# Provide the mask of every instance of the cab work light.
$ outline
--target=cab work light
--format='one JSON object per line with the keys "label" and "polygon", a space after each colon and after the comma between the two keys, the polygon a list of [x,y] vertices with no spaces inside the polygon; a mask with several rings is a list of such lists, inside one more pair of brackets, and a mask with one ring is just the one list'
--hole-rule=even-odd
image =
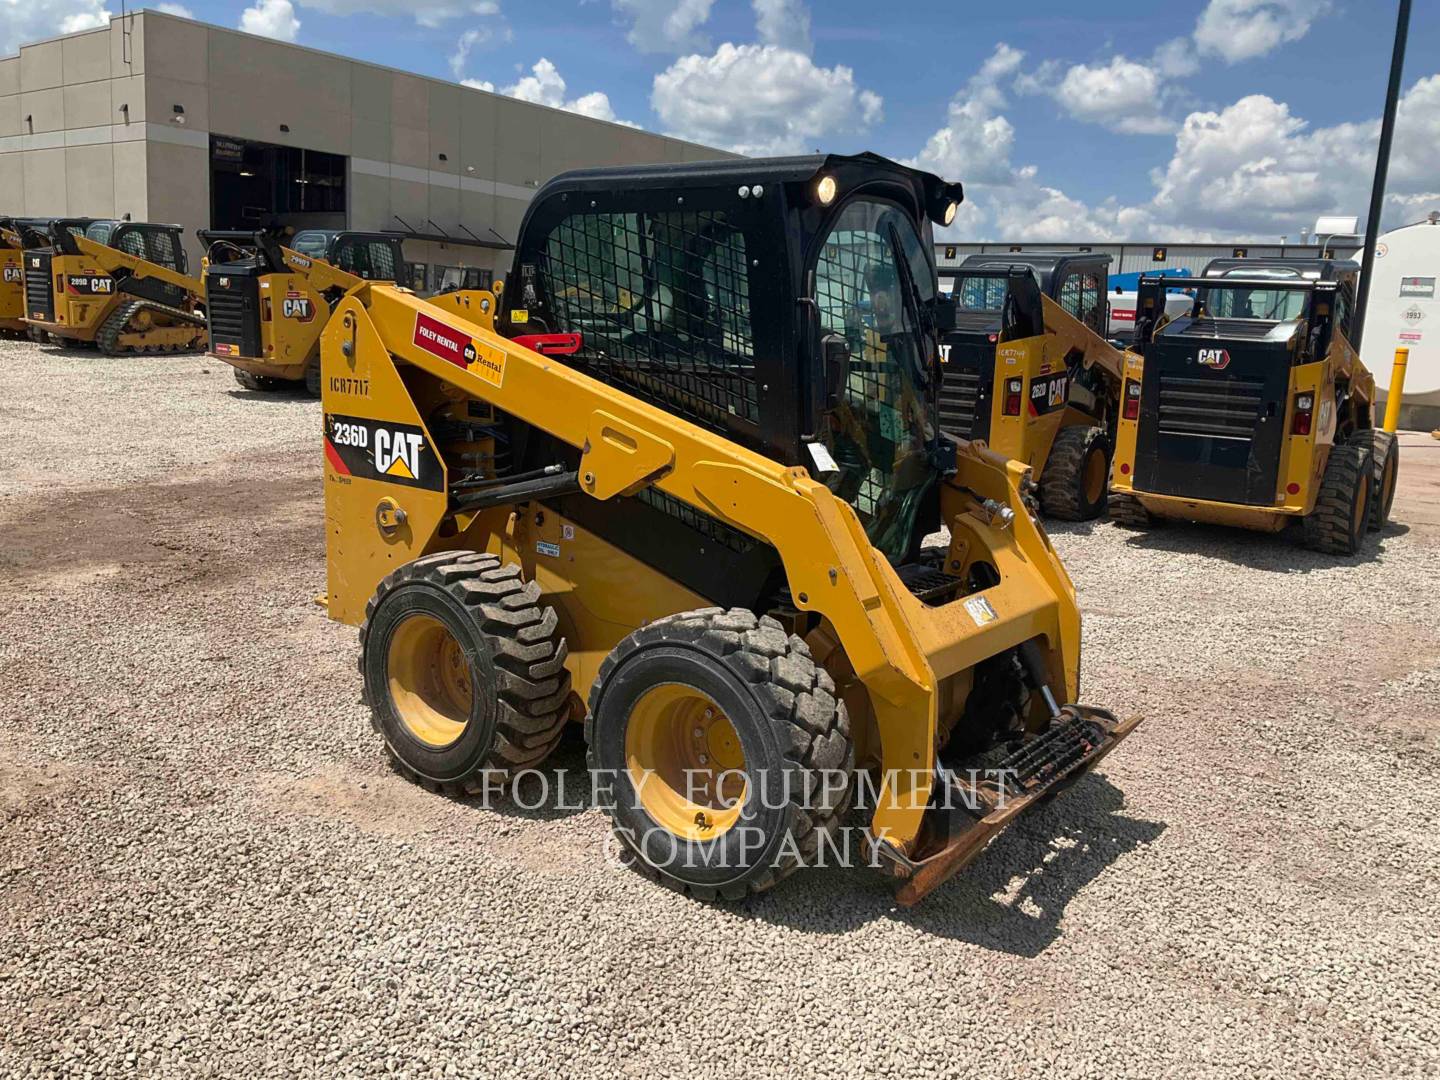
{"label": "cab work light", "polygon": [[1141,387],[1140,381],[1126,379],[1125,386],[1123,416],[1125,420],[1133,421],[1138,419],[1140,409]]}
{"label": "cab work light", "polygon": [[1005,392],[1003,404],[1003,416],[1020,416],[1022,407],[1023,380],[1019,378],[1008,378],[1005,383]]}
{"label": "cab work light", "polygon": [[1306,436],[1311,435],[1314,400],[1314,392],[1307,391],[1297,394],[1295,398],[1291,435]]}

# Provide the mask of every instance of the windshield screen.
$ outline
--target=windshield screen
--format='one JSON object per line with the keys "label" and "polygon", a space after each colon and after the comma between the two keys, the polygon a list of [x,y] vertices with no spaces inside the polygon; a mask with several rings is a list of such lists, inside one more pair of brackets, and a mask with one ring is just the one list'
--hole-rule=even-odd
{"label": "windshield screen", "polygon": [[[1212,317],[1223,318],[1255,319],[1265,321],[1290,321],[1303,317],[1307,299],[1306,292],[1274,289],[1226,289],[1207,291],[1203,301],[1205,309]],[[1271,278],[1293,280],[1299,277],[1297,273],[1256,270],[1243,273],[1233,271],[1225,276],[1241,276],[1251,279]]]}
{"label": "windshield screen", "polygon": [[911,219],[894,204],[860,198],[846,206],[827,238],[816,264],[816,296],[822,334],[843,336],[849,348],[849,362],[835,402],[825,415],[824,441],[840,469],[829,487],[856,509],[872,543],[894,563],[903,560],[908,552],[919,506],[935,479],[927,451],[930,428],[925,392],[929,368],[918,312],[934,289],[932,273]]}
{"label": "windshield screen", "polygon": [[1009,281],[1004,275],[990,276],[941,277],[941,290],[952,295],[959,311],[974,311],[997,312],[1002,309]]}

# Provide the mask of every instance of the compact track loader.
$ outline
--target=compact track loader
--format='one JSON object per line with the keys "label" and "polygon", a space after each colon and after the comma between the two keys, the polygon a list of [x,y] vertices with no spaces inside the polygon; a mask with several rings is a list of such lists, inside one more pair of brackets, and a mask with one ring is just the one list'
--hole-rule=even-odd
{"label": "compact track loader", "polygon": [[397,281],[404,270],[402,240],[391,234],[307,229],[294,235],[289,247],[281,245],[276,235],[264,232],[228,232],[201,230],[196,233],[207,247],[206,288],[210,355],[233,366],[238,383],[251,390],[277,390],[303,384],[311,394],[320,395],[320,338],[335,305],[346,292],[365,281]]}
{"label": "compact track loader", "polygon": [[24,316],[24,280],[23,259],[24,243],[20,228],[13,218],[0,217],[0,337],[13,338],[25,337],[27,328]]}
{"label": "compact track loader", "polygon": [[[620,850],[642,872],[704,899],[763,891],[800,865],[866,857],[899,880],[901,902],[913,903],[969,861],[1015,816],[1091,768],[1139,723],[1079,704],[1080,620],[1071,583],[1031,509],[1031,470],[980,445],[938,436],[937,286],[929,221],[951,218],[961,187],[872,155],[745,160],[570,172],[539,189],[524,219],[503,298],[482,294],[464,318],[393,286],[361,285],[342,298],[322,336],[328,614],[360,628],[360,668],[374,723],[399,771],[436,790],[465,794],[544,762],[570,721],[583,721],[596,800],[609,813]],[[867,815],[868,830],[839,829],[849,807]]]}
{"label": "compact track loader", "polygon": [[943,382],[940,397],[940,427],[958,438],[984,440],[998,453],[1029,465],[1038,479],[1039,502],[1045,515],[1067,520],[1089,520],[1105,512],[1107,481],[1120,400],[1123,355],[1102,337],[1107,328],[1108,255],[1031,252],[971,255],[957,268],[941,271],[941,290],[949,286],[954,318],[941,335]]}
{"label": "compact track loader", "polygon": [[[1395,437],[1374,426],[1375,381],[1347,340],[1355,305],[1358,266],[1352,262],[1311,259],[1229,259],[1212,261],[1199,279],[1141,278],[1134,352],[1127,355],[1123,403],[1109,503],[1112,518],[1133,528],[1147,528],[1172,518],[1276,532],[1298,522],[1307,547],[1345,556],[1358,552],[1367,529],[1379,530],[1389,518],[1398,475],[1399,451]],[[1164,316],[1164,290],[1177,287],[1197,290],[1190,313],[1173,319]]]}
{"label": "compact track loader", "polygon": [[25,252],[26,318],[32,329],[67,343],[92,344],[105,353],[186,351],[200,346],[204,335],[203,283],[188,274],[180,226],[124,221],[85,221],[58,218],[50,227],[52,246]]}

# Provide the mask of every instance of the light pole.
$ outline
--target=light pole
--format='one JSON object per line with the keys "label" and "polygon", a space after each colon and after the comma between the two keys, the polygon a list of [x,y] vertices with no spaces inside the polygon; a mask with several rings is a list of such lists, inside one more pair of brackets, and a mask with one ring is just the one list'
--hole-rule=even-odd
{"label": "light pole", "polygon": [[1374,266],[1375,251],[1378,242],[1399,97],[1401,87],[1412,0],[1400,0],[1385,109],[1383,117],[1367,226],[1352,345],[1359,353],[1363,337],[1365,318]]}

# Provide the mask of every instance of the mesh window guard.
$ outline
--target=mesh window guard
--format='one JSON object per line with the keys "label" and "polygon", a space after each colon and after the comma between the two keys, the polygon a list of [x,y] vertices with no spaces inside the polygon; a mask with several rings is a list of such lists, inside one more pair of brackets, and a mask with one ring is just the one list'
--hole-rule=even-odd
{"label": "mesh window guard", "polygon": [[560,329],[582,333],[583,349],[576,359],[595,377],[707,427],[727,431],[733,417],[756,425],[759,412],[745,238],[721,210],[658,213],[581,213],[566,218],[549,234],[539,272]]}

